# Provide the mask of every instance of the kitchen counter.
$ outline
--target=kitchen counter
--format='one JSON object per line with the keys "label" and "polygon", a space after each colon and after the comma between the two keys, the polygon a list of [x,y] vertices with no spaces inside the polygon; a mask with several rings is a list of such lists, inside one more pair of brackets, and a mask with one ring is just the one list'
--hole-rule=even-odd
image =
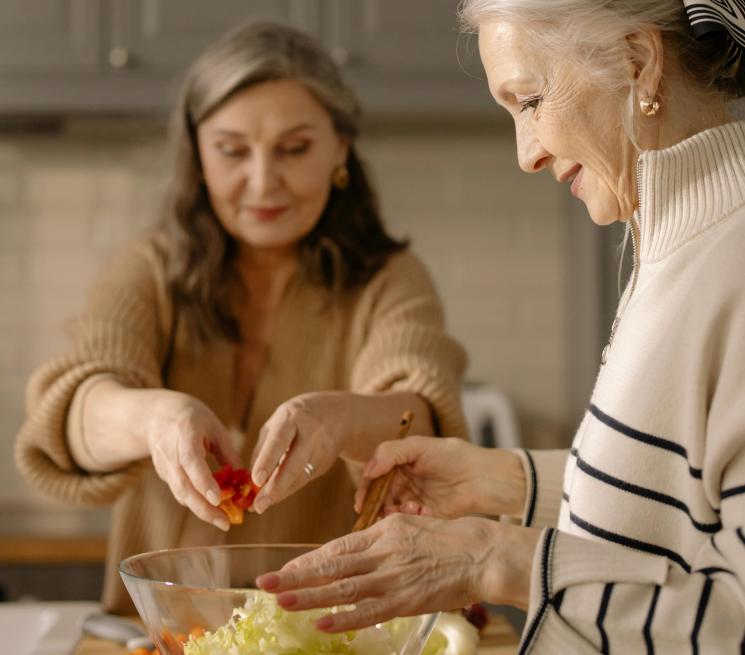
{"label": "kitchen counter", "polygon": [[[478,651],[479,655],[516,655],[518,651],[519,638],[512,627],[503,616],[491,616],[489,623],[483,633],[480,646]],[[73,655],[127,655],[125,648],[108,641],[91,638],[84,638]]]}

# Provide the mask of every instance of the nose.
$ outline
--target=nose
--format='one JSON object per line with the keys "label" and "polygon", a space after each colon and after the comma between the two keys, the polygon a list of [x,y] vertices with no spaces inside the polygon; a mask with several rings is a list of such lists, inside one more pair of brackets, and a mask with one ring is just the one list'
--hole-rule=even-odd
{"label": "nose", "polygon": [[525,127],[517,127],[516,131],[517,153],[519,165],[522,170],[527,173],[537,173],[547,167],[551,159],[551,155],[544,147],[536,136],[532,129]]}
{"label": "nose", "polygon": [[247,160],[245,164],[245,170],[246,182],[256,197],[260,197],[274,190],[279,182],[280,176],[277,164],[269,153],[263,153],[259,151],[254,153]]}

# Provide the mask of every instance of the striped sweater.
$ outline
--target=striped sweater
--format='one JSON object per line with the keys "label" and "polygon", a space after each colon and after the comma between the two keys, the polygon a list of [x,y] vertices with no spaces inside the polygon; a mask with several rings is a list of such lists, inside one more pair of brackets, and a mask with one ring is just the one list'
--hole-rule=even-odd
{"label": "striped sweater", "polygon": [[524,523],[545,529],[534,559],[529,612],[520,652],[540,654],[625,653],[745,653],[745,123],[732,123],[698,134],[670,148],[643,153],[639,160],[640,207],[635,219],[639,232],[637,280],[627,289],[619,305],[619,323],[599,375],[588,410],[576,434],[571,451],[523,452],[529,487]]}

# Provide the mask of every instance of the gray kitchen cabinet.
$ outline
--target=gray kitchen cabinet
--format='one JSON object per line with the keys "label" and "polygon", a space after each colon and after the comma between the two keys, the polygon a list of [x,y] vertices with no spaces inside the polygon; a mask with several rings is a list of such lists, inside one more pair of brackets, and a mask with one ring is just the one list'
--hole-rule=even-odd
{"label": "gray kitchen cabinet", "polygon": [[325,41],[362,97],[366,109],[422,112],[482,109],[491,105],[484,83],[475,36],[461,34],[456,20],[457,0],[325,0],[323,21]]}
{"label": "gray kitchen cabinet", "polygon": [[95,72],[98,68],[100,28],[100,0],[59,0],[42,4],[27,0],[3,0],[0,4],[0,75],[70,74]]}
{"label": "gray kitchen cabinet", "polygon": [[318,37],[330,50],[359,95],[367,112],[442,113],[484,109],[489,103],[473,39],[459,35],[455,16],[458,0],[3,0],[0,14],[0,114],[42,115],[77,114],[141,114],[164,115],[172,105],[185,68],[210,41],[231,27],[247,20],[271,20],[291,25]]}
{"label": "gray kitchen cabinet", "polygon": [[232,27],[248,20],[282,22],[318,36],[319,0],[218,0],[212,3],[205,0],[112,0],[111,45],[107,58],[109,65],[121,71],[145,71],[151,74],[177,74],[202,51],[205,45]]}

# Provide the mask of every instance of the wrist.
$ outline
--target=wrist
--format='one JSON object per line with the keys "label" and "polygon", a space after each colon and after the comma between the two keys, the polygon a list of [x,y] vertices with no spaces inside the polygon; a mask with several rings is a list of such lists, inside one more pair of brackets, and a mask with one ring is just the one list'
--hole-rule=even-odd
{"label": "wrist", "polygon": [[478,489],[475,495],[479,506],[473,512],[492,516],[505,515],[518,518],[522,517],[527,489],[525,474],[520,457],[512,451],[501,449],[493,449],[485,450],[481,449],[479,455],[483,463],[478,467],[484,469],[484,474],[477,477]]}
{"label": "wrist", "polygon": [[531,577],[534,555],[542,534],[541,530],[533,528],[525,528],[492,521],[490,529],[490,544],[482,561],[480,573],[477,581],[479,585],[478,595],[483,601],[495,604],[508,605],[527,610],[530,598]]}

